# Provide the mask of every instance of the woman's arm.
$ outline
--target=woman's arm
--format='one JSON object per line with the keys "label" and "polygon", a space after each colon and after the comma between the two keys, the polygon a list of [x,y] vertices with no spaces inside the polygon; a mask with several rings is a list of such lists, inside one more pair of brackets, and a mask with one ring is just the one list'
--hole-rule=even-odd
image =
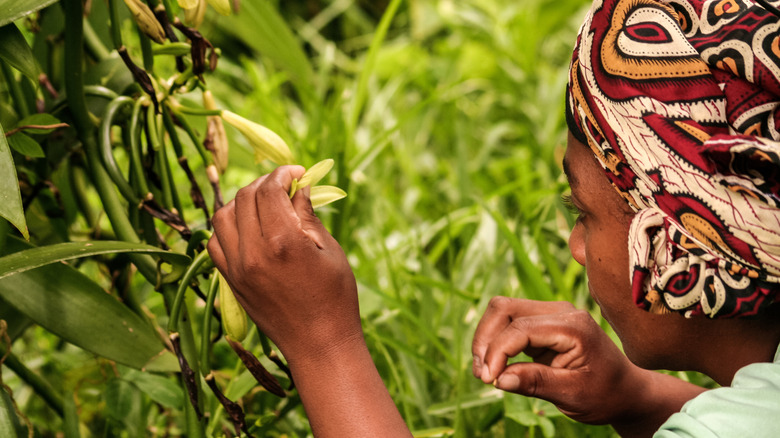
{"label": "woman's arm", "polygon": [[343,251],[314,214],[308,196],[308,188],[300,191],[290,201],[288,193],[292,178],[300,178],[305,170],[299,166],[283,166],[239,191],[235,199],[214,215],[215,232],[207,247],[216,266],[229,282],[237,298],[257,325],[279,348],[288,362],[315,435],[321,437],[380,436],[384,437],[411,436],[377,371],[364,341],[359,314],[356,283]]}
{"label": "woman's arm", "polygon": [[[541,398],[554,403],[563,413],[577,421],[594,424],[611,424],[622,436],[639,437],[652,435],[670,415],[680,410],[683,404],[702,392],[703,388],[666,375],[640,368],[629,361],[586,311],[576,309],[568,302],[543,302],[496,297],[492,300],[476,331],[472,348],[474,358],[473,373],[487,383],[493,382],[497,388],[523,395]],[[507,364],[507,360],[523,352],[535,361]]]}

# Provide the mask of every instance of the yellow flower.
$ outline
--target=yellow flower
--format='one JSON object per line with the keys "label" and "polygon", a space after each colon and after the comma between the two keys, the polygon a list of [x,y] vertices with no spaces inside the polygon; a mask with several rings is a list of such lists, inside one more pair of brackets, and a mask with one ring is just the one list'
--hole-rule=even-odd
{"label": "yellow flower", "polygon": [[183,9],[192,9],[196,7],[200,1],[198,0],[177,0],[179,6]]}
{"label": "yellow flower", "polygon": [[[292,183],[289,196],[292,198],[297,190],[301,189],[309,185],[313,185],[320,181],[332,168],[334,164],[333,159],[326,159],[314,165],[308,169],[300,179],[294,179]],[[346,197],[348,194],[338,187],[325,185],[326,186],[315,186],[311,188],[310,194],[310,198],[313,208],[317,208]]]}
{"label": "yellow flower", "polygon": [[[179,4],[184,8],[184,16],[186,24],[194,28],[198,28],[202,24],[205,14],[207,8],[207,4],[206,0],[179,0]],[[195,4],[191,7],[182,6],[182,3]]]}
{"label": "yellow flower", "polygon": [[228,15],[233,11],[230,4],[230,0],[208,0],[208,3],[219,13],[223,15]]}
{"label": "yellow flower", "polygon": [[280,165],[293,164],[294,160],[293,156],[288,146],[281,137],[266,127],[250,121],[227,110],[223,110],[221,114],[224,121],[238,129],[245,137],[253,148],[256,162],[260,162],[266,159],[268,159]]}
{"label": "yellow flower", "polygon": [[311,188],[310,194],[310,198],[312,206],[315,209],[343,198],[347,196],[346,192],[339,188],[334,186],[325,185],[323,186],[316,186]]}

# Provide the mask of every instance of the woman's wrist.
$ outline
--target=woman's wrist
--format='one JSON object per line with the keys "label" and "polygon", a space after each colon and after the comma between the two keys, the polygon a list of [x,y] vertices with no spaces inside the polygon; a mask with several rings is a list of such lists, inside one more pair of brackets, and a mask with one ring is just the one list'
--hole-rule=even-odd
{"label": "woman's wrist", "polygon": [[609,422],[622,437],[651,437],[671,415],[679,411],[685,403],[706,390],[706,389],[666,374],[637,367],[627,380],[632,389],[622,391],[626,395],[624,409]]}

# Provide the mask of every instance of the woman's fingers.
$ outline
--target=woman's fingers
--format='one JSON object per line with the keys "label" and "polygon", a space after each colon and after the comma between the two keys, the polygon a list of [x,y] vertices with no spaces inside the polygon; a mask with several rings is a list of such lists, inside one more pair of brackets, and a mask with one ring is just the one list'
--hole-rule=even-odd
{"label": "woman's fingers", "polygon": [[568,369],[555,368],[534,362],[522,362],[509,365],[496,379],[495,388],[531,397],[536,397],[548,400],[559,398],[566,394],[572,382],[572,375],[576,372]]}
{"label": "woman's fingers", "polygon": [[569,302],[550,302],[508,298],[499,296],[492,298],[475,332],[472,344],[473,363],[472,370],[475,377],[482,378],[484,371],[483,366],[485,353],[492,340],[516,319],[538,315],[555,314],[570,311],[575,308]]}
{"label": "woman's fingers", "polygon": [[303,230],[319,249],[324,249],[328,240],[333,239],[314,212],[309,196],[310,192],[310,188],[308,186],[296,192],[292,200],[293,207],[301,222],[301,226]]}
{"label": "woman's fingers", "polygon": [[300,220],[292,206],[289,196],[289,190],[293,179],[302,177],[305,169],[301,166],[281,166],[274,170],[259,186],[256,192],[258,214],[263,235],[275,240],[275,236],[283,236],[300,228]]}
{"label": "woman's fingers", "polygon": [[214,215],[212,219],[212,223],[214,228],[214,234],[212,238],[216,237],[223,256],[227,261],[234,260],[239,257],[239,241],[238,234],[235,211],[235,201],[231,201],[218,210]]}

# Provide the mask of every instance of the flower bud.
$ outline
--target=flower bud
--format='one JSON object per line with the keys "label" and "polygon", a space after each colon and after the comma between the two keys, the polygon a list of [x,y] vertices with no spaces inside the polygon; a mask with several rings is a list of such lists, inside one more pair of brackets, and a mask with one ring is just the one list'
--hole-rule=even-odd
{"label": "flower bud", "polygon": [[290,164],[294,164],[294,159],[288,146],[280,136],[264,126],[250,121],[227,110],[222,110],[222,116],[223,120],[238,129],[247,139],[253,148],[256,162],[260,162],[266,159],[268,159],[280,165]]}
{"label": "flower bud", "polygon": [[146,3],[141,0],[124,0],[132,15],[142,32],[158,43],[163,44],[166,38],[164,30],[152,11]]}

